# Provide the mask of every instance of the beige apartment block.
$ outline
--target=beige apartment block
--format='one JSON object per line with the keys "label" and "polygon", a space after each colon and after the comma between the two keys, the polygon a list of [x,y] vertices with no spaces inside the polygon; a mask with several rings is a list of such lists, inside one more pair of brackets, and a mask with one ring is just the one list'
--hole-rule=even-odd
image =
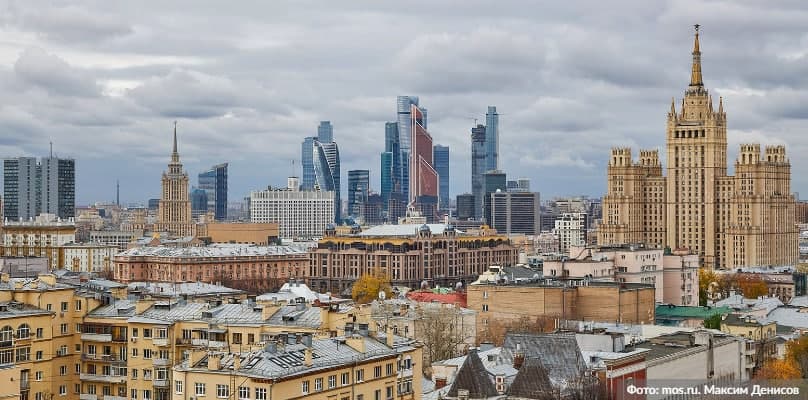
{"label": "beige apartment block", "polygon": [[631,148],[616,148],[612,150],[607,171],[607,192],[603,200],[603,220],[599,228],[599,244],[643,243],[676,249],[687,249],[699,255],[704,266],[709,268],[730,269],[743,266],[766,266],[789,265],[796,263],[798,254],[798,232],[795,222],[795,200],[790,187],[790,164],[783,145],[765,146],[762,152],[759,144],[743,144],[734,166],[735,176],[727,174],[727,118],[721,97],[716,108],[702,80],[698,30],[694,42],[691,79],[678,112],[673,100],[666,122],[666,164],[663,168],[657,150],[641,150],[638,162],[633,159]]}

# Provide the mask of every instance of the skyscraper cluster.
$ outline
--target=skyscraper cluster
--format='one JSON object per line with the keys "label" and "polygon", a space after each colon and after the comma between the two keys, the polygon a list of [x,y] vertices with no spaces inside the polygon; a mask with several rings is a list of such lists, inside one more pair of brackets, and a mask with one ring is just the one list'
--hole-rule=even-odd
{"label": "skyscraper cluster", "polygon": [[61,218],[75,217],[75,160],[66,158],[58,158],[51,154],[47,157],[43,157],[37,162],[36,158],[30,157],[9,158],[4,160],[4,191],[3,216],[10,220],[29,219],[43,213],[53,214]]}
{"label": "skyscraper cluster", "polygon": [[339,148],[333,137],[333,126],[330,121],[321,121],[317,129],[317,137],[307,137],[303,140],[301,151],[301,158],[303,173],[301,188],[304,192],[314,190],[334,192],[334,201],[335,205],[334,216],[335,222],[341,222],[341,208],[340,163]]}

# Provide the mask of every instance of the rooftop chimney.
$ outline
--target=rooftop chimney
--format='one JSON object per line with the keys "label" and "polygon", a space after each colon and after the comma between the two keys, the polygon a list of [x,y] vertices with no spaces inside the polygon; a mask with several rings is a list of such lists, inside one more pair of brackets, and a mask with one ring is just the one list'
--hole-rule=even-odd
{"label": "rooftop chimney", "polygon": [[311,367],[313,363],[312,358],[313,360],[313,352],[311,348],[312,347],[307,347],[304,351],[304,365],[307,367]]}
{"label": "rooftop chimney", "polygon": [[219,354],[214,354],[212,353],[208,355],[208,370],[215,371],[219,370],[220,369],[220,365],[221,355]]}
{"label": "rooftop chimney", "polygon": [[436,377],[435,380],[435,389],[440,389],[446,386],[447,384],[447,379],[444,377]]}
{"label": "rooftop chimney", "polygon": [[513,365],[514,369],[520,369],[524,362],[525,356],[523,352],[521,351],[521,347],[519,343],[517,343],[516,350],[514,353],[513,358]]}

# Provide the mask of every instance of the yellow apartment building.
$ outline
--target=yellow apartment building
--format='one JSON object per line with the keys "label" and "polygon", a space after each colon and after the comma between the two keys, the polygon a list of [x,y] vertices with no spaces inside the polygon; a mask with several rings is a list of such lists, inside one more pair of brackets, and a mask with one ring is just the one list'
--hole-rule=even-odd
{"label": "yellow apartment building", "polygon": [[324,339],[312,339],[310,335],[299,336],[297,340],[285,343],[271,342],[261,349],[249,352],[230,352],[198,351],[190,352],[188,359],[174,367],[174,379],[170,389],[174,400],[198,399],[207,397],[263,400],[274,399],[323,399],[350,400],[399,399],[404,400],[420,398],[422,373],[414,361],[422,359],[422,349],[415,342],[389,334],[377,338],[371,333],[363,333]]}

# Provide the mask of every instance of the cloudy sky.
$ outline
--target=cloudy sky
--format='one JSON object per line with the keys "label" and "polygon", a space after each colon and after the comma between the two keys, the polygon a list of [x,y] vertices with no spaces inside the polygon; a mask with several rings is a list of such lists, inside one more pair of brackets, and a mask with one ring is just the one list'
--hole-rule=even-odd
{"label": "cloudy sky", "polygon": [[319,120],[332,120],[342,156],[343,180],[350,169],[371,169],[371,187],[379,188],[379,153],[383,148],[384,122],[395,119],[395,95],[418,95],[429,112],[429,126],[435,142],[451,146],[451,195],[470,190],[470,131],[474,117],[483,120],[487,105],[496,105],[500,113],[502,167],[512,176],[528,176],[544,198],[575,194],[601,195],[605,188],[605,162],[613,145],[664,149],[665,116],[674,95],[678,103],[689,80],[693,24],[701,23],[704,81],[714,97],[723,96],[729,121],[730,156],[734,160],[740,142],[786,144],[792,162],[793,190],[808,193],[808,144],[808,32],[808,5],[803,1],[636,1],[632,2],[428,1],[198,1],[72,2],[0,0],[0,156],[45,155],[52,140],[55,154],[77,158],[77,203],[114,199],[115,180],[120,178],[122,202],[141,202],[159,195],[160,174],[168,160],[173,120],[178,120],[181,157],[195,184],[197,173],[216,163],[230,161],[230,199],[240,199],[251,190],[284,183],[300,153],[301,138],[314,134]]}

